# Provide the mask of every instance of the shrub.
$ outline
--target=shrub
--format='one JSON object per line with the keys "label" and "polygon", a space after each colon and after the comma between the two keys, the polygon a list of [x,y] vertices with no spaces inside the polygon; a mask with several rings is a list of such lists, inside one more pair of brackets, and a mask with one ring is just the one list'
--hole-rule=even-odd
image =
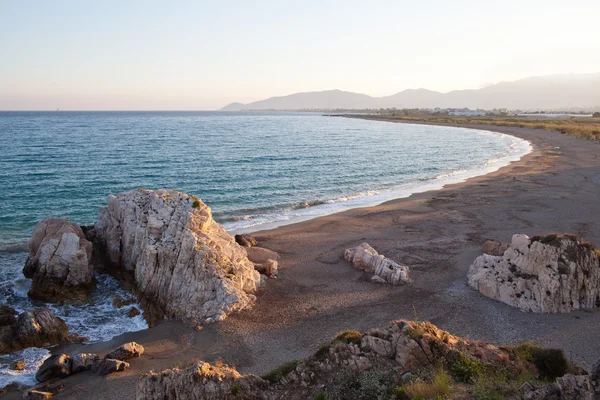
{"label": "shrub", "polygon": [[565,375],[568,370],[568,363],[562,350],[550,348],[546,349],[533,347],[532,352],[533,361],[540,375],[545,378],[552,379]]}
{"label": "shrub", "polygon": [[335,337],[334,342],[336,341],[346,343],[350,343],[359,344],[361,341],[362,336],[359,331],[351,330],[347,330],[340,333]]}
{"label": "shrub", "polygon": [[240,384],[236,384],[232,386],[230,390],[231,394],[235,396],[236,395],[241,391],[241,387]]}
{"label": "shrub", "polygon": [[327,398],[326,393],[322,391],[320,391],[315,395],[313,399],[316,400],[326,400]]}
{"label": "shrub", "polygon": [[451,370],[452,374],[457,381],[469,384],[473,383],[482,375],[484,371],[484,367],[483,363],[470,357],[460,353],[459,354],[451,366]]}
{"label": "shrub", "polygon": [[451,383],[452,381],[450,376],[444,369],[438,368],[433,373],[430,383],[420,380],[416,380],[396,390],[395,397],[398,399],[438,399],[448,398],[452,392]]}
{"label": "shrub", "polygon": [[192,207],[193,208],[195,209],[200,207],[201,203],[199,199],[195,199],[193,202]]}
{"label": "shrub", "polygon": [[279,381],[284,377],[294,370],[298,366],[299,361],[295,360],[297,361],[293,361],[285,363],[271,371],[261,376],[264,379],[272,383],[275,383]]}

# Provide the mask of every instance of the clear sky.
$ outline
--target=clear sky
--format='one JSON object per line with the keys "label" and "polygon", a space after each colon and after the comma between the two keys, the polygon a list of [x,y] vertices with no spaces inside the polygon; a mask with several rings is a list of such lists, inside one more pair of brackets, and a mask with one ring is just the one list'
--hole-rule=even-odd
{"label": "clear sky", "polygon": [[490,83],[547,74],[600,72],[600,0],[436,1],[326,1],[236,1],[132,1],[0,0],[0,109],[215,109],[234,101],[246,102],[303,91],[338,89],[364,93],[375,96],[389,95],[408,88],[425,88],[442,91],[481,87]]}

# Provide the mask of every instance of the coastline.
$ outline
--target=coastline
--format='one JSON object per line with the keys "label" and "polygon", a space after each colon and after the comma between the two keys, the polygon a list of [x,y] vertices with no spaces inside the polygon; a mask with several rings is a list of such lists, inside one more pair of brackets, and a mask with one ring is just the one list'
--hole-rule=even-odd
{"label": "coastline", "polygon": [[[147,348],[146,356],[132,362],[130,369],[118,375],[102,378],[89,374],[75,375],[64,380],[66,387],[56,398],[80,398],[93,393],[107,399],[129,398],[134,391],[138,374],[152,369],[159,370],[195,359],[235,364],[241,372],[263,373],[284,362],[308,356],[322,343],[344,329],[365,330],[386,325],[391,320],[402,318],[427,320],[454,334],[501,344],[533,340],[545,345],[562,348],[571,360],[588,366],[600,356],[600,343],[588,339],[594,336],[600,323],[600,310],[582,310],[556,315],[527,313],[482,296],[466,286],[466,270],[480,251],[481,243],[487,239],[509,240],[513,233],[533,234],[556,232],[578,233],[590,242],[600,243],[600,220],[597,199],[600,192],[600,145],[558,133],[524,128],[461,126],[509,134],[532,142],[533,151],[497,171],[471,178],[466,181],[388,201],[377,206],[358,208],[254,233],[261,245],[281,253],[280,277],[267,283],[253,309],[232,316],[223,322],[194,331],[175,321],[165,321],[150,329],[124,334],[108,342],[55,347],[53,353],[78,349],[103,354],[120,344],[133,340]],[[412,285],[392,286],[373,284],[342,258],[344,250],[363,241],[373,245],[380,253],[411,268]]]}

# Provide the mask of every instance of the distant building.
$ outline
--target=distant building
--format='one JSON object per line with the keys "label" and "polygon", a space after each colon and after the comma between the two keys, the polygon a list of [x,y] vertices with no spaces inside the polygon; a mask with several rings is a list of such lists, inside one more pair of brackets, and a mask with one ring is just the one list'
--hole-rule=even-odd
{"label": "distant building", "polygon": [[453,116],[471,116],[469,117],[478,116],[485,116],[487,112],[480,110],[460,109],[452,109],[454,110],[449,110],[448,115]]}

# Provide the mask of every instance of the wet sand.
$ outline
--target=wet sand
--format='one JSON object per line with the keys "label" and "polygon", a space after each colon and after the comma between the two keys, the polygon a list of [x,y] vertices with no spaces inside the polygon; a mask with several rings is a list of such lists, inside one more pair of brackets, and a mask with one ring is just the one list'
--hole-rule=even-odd
{"label": "wet sand", "polygon": [[[284,362],[309,356],[319,345],[344,329],[365,330],[387,324],[390,320],[404,318],[430,321],[441,328],[465,337],[503,344],[534,340],[544,345],[563,348],[569,359],[588,367],[600,356],[600,342],[596,338],[600,323],[600,310],[588,310],[556,315],[527,313],[484,297],[466,286],[466,272],[486,239],[509,241],[512,234],[577,233],[588,241],[600,244],[600,144],[552,132],[531,129],[469,125],[468,127],[507,133],[531,141],[535,150],[520,160],[491,174],[470,179],[466,182],[388,202],[375,207],[356,209],[254,234],[263,246],[281,253],[280,278],[269,281],[259,294],[257,304],[252,310],[238,314],[198,332],[173,321],[166,321],[151,329],[123,335],[106,343],[57,347],[54,352],[82,351],[103,354],[123,343],[133,340],[145,346],[146,354],[132,361],[130,370],[103,377],[84,372],[64,379],[65,389],[55,398],[133,399],[138,375],[151,369],[158,370],[200,359],[235,364],[242,373],[263,373]],[[409,266],[413,283],[401,287],[370,283],[362,273],[343,260],[343,250],[366,241],[389,258]]]}

